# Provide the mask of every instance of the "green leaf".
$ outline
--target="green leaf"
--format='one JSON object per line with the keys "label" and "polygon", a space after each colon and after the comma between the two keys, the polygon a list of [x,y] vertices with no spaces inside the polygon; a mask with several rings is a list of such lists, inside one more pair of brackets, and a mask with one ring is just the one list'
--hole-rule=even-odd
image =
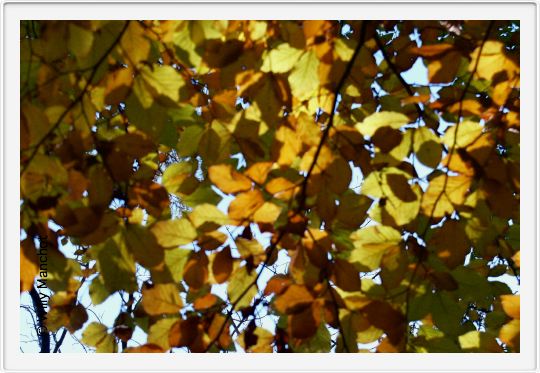
{"label": "green leaf", "polygon": [[91,51],[94,40],[94,33],[90,30],[85,29],[74,24],[69,24],[69,34],[68,47],[70,51],[72,51],[76,58],[79,60],[85,57]]}
{"label": "green leaf", "polygon": [[173,219],[175,220],[158,221],[152,226],[151,230],[157,239],[158,244],[166,248],[170,248],[175,247],[193,242],[197,237],[197,232],[189,220],[185,219]]}
{"label": "green leaf", "polygon": [[204,126],[198,125],[191,125],[186,127],[180,136],[180,139],[176,148],[179,156],[185,157],[194,155],[197,151],[199,147],[200,142],[205,130]]}
{"label": "green leaf", "polygon": [[266,72],[281,73],[285,73],[289,71],[297,64],[299,59],[305,51],[298,49],[292,47],[287,43],[282,43],[277,47],[269,51],[266,56],[263,60],[263,64],[260,71]]}
{"label": "green leaf", "polygon": [[110,334],[107,333],[107,327],[100,323],[96,322],[92,322],[85,329],[82,334],[81,342],[90,346],[96,347],[96,352],[101,353],[111,353],[117,351],[117,346],[115,338]]}
{"label": "green leaf", "polygon": [[158,243],[155,236],[145,227],[138,225],[128,224],[124,233],[125,242],[130,252],[134,257],[137,262],[147,268],[153,267],[163,262],[164,255],[163,248]]}
{"label": "green leaf", "polygon": [[98,305],[104,302],[111,294],[105,286],[102,278],[98,276],[94,278],[89,286],[89,294],[93,304]]}
{"label": "green leaf", "polygon": [[387,126],[391,128],[398,129],[409,122],[408,117],[401,113],[388,111],[384,111],[375,113],[365,118],[363,122],[356,125],[355,127],[359,132],[365,136],[372,137],[379,128]]}
{"label": "green leaf", "polygon": [[185,86],[185,82],[180,73],[171,66],[166,66],[154,65],[151,67],[145,64],[135,80],[133,89],[139,100],[144,108],[149,108],[157,97],[164,96],[176,104],[180,99],[180,89]]}
{"label": "green leaf", "polygon": [[96,259],[100,276],[102,277],[105,288],[111,293],[118,290],[125,290],[131,292],[138,289],[135,279],[135,263],[132,256],[128,252],[125,243],[121,239],[117,242],[111,238],[103,244],[93,246],[89,251],[92,257]]}
{"label": "green leaf", "polygon": [[459,304],[449,295],[444,292],[435,294],[430,312],[432,316],[435,326],[444,332],[450,335],[456,336],[462,333],[464,329],[460,328],[462,318],[464,317],[465,308],[463,305]]}
{"label": "green leaf", "polygon": [[414,135],[413,148],[416,156],[420,162],[431,168],[436,168],[441,161],[442,149],[439,138],[429,129],[424,126],[414,129]]}
{"label": "green leaf", "polygon": [[326,352],[330,351],[331,347],[331,338],[330,333],[325,323],[321,323],[317,329],[316,334],[312,337],[306,340],[302,340],[300,344],[296,346],[292,346],[294,352],[301,353],[319,353]]}
{"label": "green leaf", "polygon": [[172,325],[181,319],[178,317],[169,317],[167,318],[161,319],[151,325],[148,332],[147,343],[151,343],[156,344],[166,350],[170,349],[169,340],[169,333]]}
{"label": "green leaf", "polygon": [[249,306],[251,302],[258,292],[258,288],[256,284],[250,287],[244,295],[241,295],[255,279],[258,273],[254,270],[248,273],[246,267],[243,266],[234,271],[230,279],[227,288],[227,292],[230,302],[236,302],[235,309],[238,310]]}
{"label": "green leaf", "polygon": [[174,281],[178,283],[182,279],[184,267],[191,254],[192,250],[184,249],[174,249],[170,250],[165,250],[165,263]]}
{"label": "green leaf", "polygon": [[194,208],[202,204],[211,204],[215,205],[222,199],[214,190],[209,183],[203,182],[194,192],[188,195],[182,196],[181,201],[184,204],[189,207]]}
{"label": "green leaf", "polygon": [[425,293],[425,294],[415,297],[410,300],[409,312],[408,317],[409,315],[409,321],[413,321],[420,320],[430,313],[433,307],[433,303],[435,299],[435,295],[430,292]]}
{"label": "green leaf", "polygon": [[177,162],[179,163],[174,163],[168,166],[164,172],[162,178],[162,185],[166,188],[169,193],[173,194],[182,188],[183,183],[188,183],[193,172],[193,165],[188,162]]}
{"label": "green leaf", "polygon": [[304,53],[301,58],[297,62],[292,72],[289,76],[288,79],[293,95],[301,101],[309,99],[315,94],[317,89],[319,86],[319,80],[318,71],[319,61],[314,51],[311,50]]}

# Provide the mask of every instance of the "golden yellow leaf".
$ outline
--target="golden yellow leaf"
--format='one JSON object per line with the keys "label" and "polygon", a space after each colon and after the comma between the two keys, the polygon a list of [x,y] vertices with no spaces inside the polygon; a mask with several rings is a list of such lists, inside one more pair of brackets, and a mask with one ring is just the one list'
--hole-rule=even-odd
{"label": "golden yellow leaf", "polygon": [[283,177],[278,177],[270,180],[266,185],[266,191],[276,198],[284,200],[289,200],[297,191],[298,187],[298,183],[295,183]]}
{"label": "golden yellow leaf", "polygon": [[249,167],[245,172],[245,176],[246,176],[256,183],[260,185],[264,184],[269,173],[272,168],[273,164],[272,162],[257,162]]}
{"label": "golden yellow leaf", "polygon": [[314,300],[313,296],[308,290],[305,286],[295,284],[291,284],[284,293],[280,294],[274,302],[274,307],[280,312],[284,314],[291,314],[300,312],[311,305]]}
{"label": "golden yellow leaf", "polygon": [[231,203],[228,210],[229,218],[237,223],[246,221],[252,219],[252,215],[265,203],[262,193],[258,190],[253,190],[251,191],[245,192],[238,195]]}
{"label": "golden yellow leaf", "polygon": [[504,312],[509,316],[514,319],[520,319],[520,295],[501,295],[501,302]]}
{"label": "golden yellow leaf", "polygon": [[215,165],[208,168],[210,180],[221,190],[226,193],[236,193],[249,190],[252,184],[249,178],[240,173],[233,169],[232,165]]}
{"label": "golden yellow leaf", "polygon": [[[519,74],[519,66],[513,59],[509,58],[505,49],[505,45],[500,41],[488,40],[483,45],[476,48],[471,54],[472,61],[478,61],[476,73],[480,78],[492,80],[497,73],[501,72],[505,72],[508,79],[512,78],[517,74]],[[472,62],[469,66],[470,72],[474,68],[474,64]]]}
{"label": "golden yellow leaf", "polygon": [[463,204],[468,193],[471,182],[471,178],[464,175],[455,176],[439,175],[431,180],[427,190],[423,196],[421,206],[422,212],[427,216],[431,216],[435,218],[440,218],[454,211],[456,207],[459,207]]}
{"label": "golden yellow leaf", "polygon": [[520,319],[514,319],[501,327],[499,334],[499,339],[506,344],[516,350],[517,353],[520,349]]}
{"label": "golden yellow leaf", "polygon": [[145,312],[151,315],[174,314],[178,312],[182,308],[183,304],[179,294],[179,290],[176,284],[154,284],[153,286],[145,285],[142,290],[142,306]]}

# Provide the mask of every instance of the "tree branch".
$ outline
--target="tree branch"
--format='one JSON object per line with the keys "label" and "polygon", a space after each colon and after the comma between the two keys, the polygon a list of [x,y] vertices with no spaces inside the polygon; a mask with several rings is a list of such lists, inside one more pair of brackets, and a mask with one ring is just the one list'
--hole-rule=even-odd
{"label": "tree branch", "polygon": [[[391,60],[384,46],[377,33],[375,32],[374,38],[376,43],[389,67],[398,79],[410,97],[413,97],[415,93],[410,86],[404,79],[393,62]],[[424,118],[424,113],[418,103],[414,103],[415,107],[418,114],[419,118]]]}
{"label": "tree branch", "polygon": [[307,189],[308,181],[314,169],[323,146],[328,137],[330,130],[332,127],[338,103],[338,97],[354,65],[354,63],[365,41],[367,25],[369,21],[363,21],[359,35],[359,41],[350,60],[347,65],[343,74],[337,85],[332,106],[332,113],[331,111],[328,124],[324,130],[316,150],[313,160],[301,185],[301,189],[299,197],[299,203],[297,211],[298,212],[305,210],[305,206],[307,195]]}
{"label": "tree branch", "polygon": [[50,353],[50,334],[47,329],[43,327],[43,323],[46,318],[46,312],[42,302],[39,294],[33,285],[29,293],[31,297],[34,308],[36,314],[38,327],[38,335],[40,346],[40,353]]}
{"label": "tree branch", "polygon": [[130,22],[129,20],[128,20],[114,41],[96,63],[93,67],[90,75],[87,80],[85,85],[79,94],[62,113],[60,116],[47,132],[34,147],[33,150],[21,171],[20,176],[24,174],[33,159],[36,155],[39,149],[45,142],[56,130],[60,125],[68,113],[82,100],[99,69],[100,66],[105,60],[120,41],[126,30]]}

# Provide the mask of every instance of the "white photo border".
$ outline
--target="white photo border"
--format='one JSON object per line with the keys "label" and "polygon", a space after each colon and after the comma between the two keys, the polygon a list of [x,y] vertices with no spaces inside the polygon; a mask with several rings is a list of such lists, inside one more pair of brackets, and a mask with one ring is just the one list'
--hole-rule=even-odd
{"label": "white photo border", "polygon": [[[538,371],[538,272],[539,264],[537,250],[540,246],[538,239],[538,166],[539,162],[538,113],[538,1],[493,2],[434,2],[420,1],[338,2],[300,1],[288,2],[204,1],[198,2],[84,1],[78,3],[65,1],[3,1],[1,9],[2,29],[2,95],[0,110],[2,114],[2,171],[0,177],[0,186],[2,194],[2,223],[0,230],[2,241],[2,287],[0,303],[2,339],[0,357],[2,371],[160,371],[182,370],[187,371],[416,371]],[[18,216],[20,195],[19,162],[14,161],[19,154],[19,72],[20,68],[19,21],[26,19],[382,19],[497,19],[520,20],[521,66],[521,170],[521,224],[520,239],[524,248],[521,263],[521,352],[516,354],[249,354],[236,353],[224,354],[35,354],[21,353],[19,349],[19,252],[17,248],[20,230]]]}

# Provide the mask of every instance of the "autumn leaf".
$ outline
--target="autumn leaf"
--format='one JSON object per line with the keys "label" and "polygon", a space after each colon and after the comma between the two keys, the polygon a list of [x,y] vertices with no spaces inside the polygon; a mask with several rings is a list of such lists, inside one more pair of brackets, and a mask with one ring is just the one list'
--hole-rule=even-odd
{"label": "autumn leaf", "polygon": [[156,285],[143,287],[142,294],[143,295],[142,306],[146,313],[150,315],[170,314],[175,313],[181,309],[182,305],[182,301],[179,295],[178,288],[173,284],[154,284]]}
{"label": "autumn leaf", "polygon": [[[36,292],[48,315],[44,323],[51,333],[83,333],[73,349],[111,353],[249,352],[340,353],[520,352],[520,280],[520,213],[520,53],[529,46],[522,39],[519,21],[459,20],[146,20],[21,20],[19,50],[20,144],[20,283],[22,322],[43,319]],[[69,339],[57,334],[52,345],[43,334],[32,348],[44,352],[62,352]]]}

